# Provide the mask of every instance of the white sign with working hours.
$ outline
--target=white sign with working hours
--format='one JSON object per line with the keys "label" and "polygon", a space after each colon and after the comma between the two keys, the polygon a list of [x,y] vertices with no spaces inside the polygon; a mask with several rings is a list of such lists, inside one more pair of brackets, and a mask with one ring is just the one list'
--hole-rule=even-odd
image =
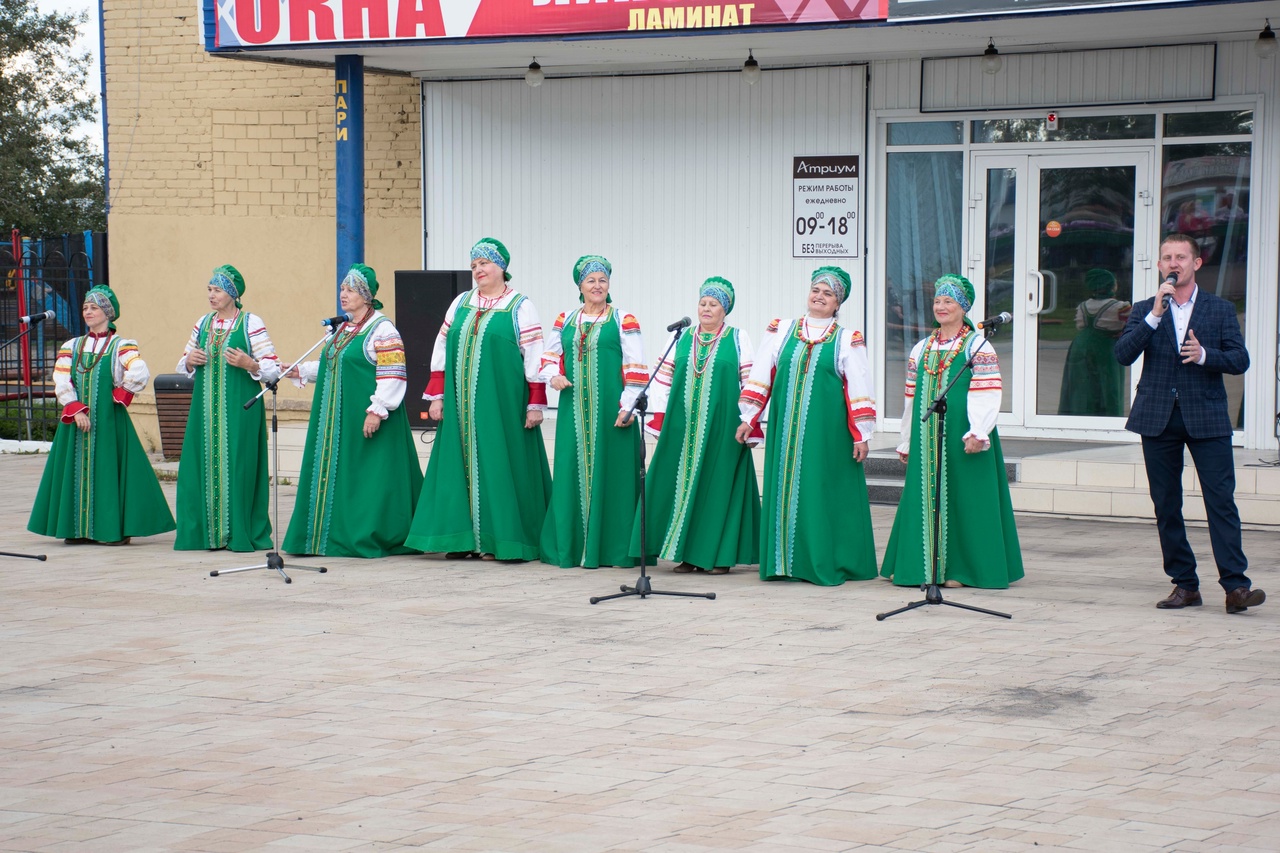
{"label": "white sign with working hours", "polygon": [[860,196],[859,173],[859,156],[855,155],[797,157],[793,158],[793,258],[857,258],[859,254],[859,238],[858,213]]}

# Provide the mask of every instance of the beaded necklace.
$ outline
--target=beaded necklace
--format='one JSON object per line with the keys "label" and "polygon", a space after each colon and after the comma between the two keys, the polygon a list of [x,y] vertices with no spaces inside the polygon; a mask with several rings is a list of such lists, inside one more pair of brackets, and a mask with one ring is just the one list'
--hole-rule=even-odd
{"label": "beaded necklace", "polygon": [[[109,330],[101,333],[90,332],[78,339],[73,359],[73,366],[80,375],[85,375],[92,372],[108,349],[110,340],[114,333]],[[82,365],[82,359],[86,340],[97,340],[104,339],[104,344],[101,350],[96,352],[91,352],[91,357],[87,366]]]}
{"label": "beaded necklace", "polygon": [[[944,374],[961,350],[966,337],[965,333],[966,327],[962,325],[960,331],[954,338],[950,338],[945,341],[941,339],[941,328],[936,329],[931,335],[925,349],[922,359],[922,366],[926,373],[936,377]],[[952,345],[944,352],[935,348],[946,344]]]}
{"label": "beaded necklace", "polygon": [[827,342],[834,336],[839,325],[833,317],[820,338],[810,340],[808,333],[808,319],[807,314],[796,327],[796,335],[799,340],[806,345],[806,349],[801,366],[801,373],[806,374],[809,368],[814,348]]}
{"label": "beaded necklace", "polygon": [[[588,336],[593,329],[601,327],[601,324],[611,317],[613,309],[612,305],[608,305],[603,313],[598,315],[587,315],[584,308],[580,310],[577,322],[579,330],[579,349],[585,353],[587,347],[586,345]],[[584,323],[583,319],[588,316],[596,317],[596,321],[589,323]]]}
{"label": "beaded necklace", "polygon": [[335,371],[337,361],[342,352],[358,335],[365,325],[375,312],[371,310],[356,324],[349,322],[344,323],[341,329],[332,342],[326,347],[330,369]]}
{"label": "beaded necklace", "polygon": [[503,291],[495,297],[487,297],[480,293],[478,287],[474,293],[476,302],[474,318],[470,328],[470,334],[474,336],[478,334],[482,319],[486,313],[494,308],[512,289],[505,285]]}
{"label": "beaded necklace", "polygon": [[705,371],[708,365],[713,362],[715,352],[727,326],[723,324],[715,333],[705,333],[701,329],[696,333],[695,346],[693,351],[694,375],[700,377]]}
{"label": "beaded necklace", "polygon": [[236,312],[227,322],[226,330],[220,330],[218,325],[221,320],[215,314],[210,332],[210,354],[216,357],[225,345],[240,315],[240,311],[238,308]]}

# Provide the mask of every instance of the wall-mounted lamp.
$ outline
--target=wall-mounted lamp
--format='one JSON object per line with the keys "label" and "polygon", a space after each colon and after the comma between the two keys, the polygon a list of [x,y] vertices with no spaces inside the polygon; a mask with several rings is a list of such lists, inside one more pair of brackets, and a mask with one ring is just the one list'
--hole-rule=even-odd
{"label": "wall-mounted lamp", "polygon": [[983,72],[989,75],[997,74],[1001,70],[1003,62],[998,50],[994,45],[993,40],[989,38],[989,43],[983,54],[981,62]]}
{"label": "wall-mounted lamp", "polygon": [[1268,59],[1275,55],[1278,47],[1276,35],[1269,25],[1269,19],[1267,19],[1264,28],[1259,34],[1253,48],[1255,53],[1259,58]]}
{"label": "wall-mounted lamp", "polygon": [[530,64],[524,76],[525,81],[528,86],[535,89],[544,83],[545,75],[535,58]]}
{"label": "wall-mounted lamp", "polygon": [[761,69],[759,63],[754,59],[753,52],[749,49],[749,57],[744,63],[741,70],[742,77],[745,83],[752,85],[756,84],[761,78]]}

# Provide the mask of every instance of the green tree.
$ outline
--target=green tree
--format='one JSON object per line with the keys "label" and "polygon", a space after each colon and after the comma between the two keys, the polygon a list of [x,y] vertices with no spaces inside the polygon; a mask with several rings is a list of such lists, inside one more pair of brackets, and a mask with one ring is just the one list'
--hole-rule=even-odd
{"label": "green tree", "polygon": [[95,117],[95,99],[84,90],[92,64],[89,53],[75,54],[74,43],[86,15],[40,14],[33,0],[0,0],[0,228],[4,237],[13,226],[34,237],[86,230],[105,230],[106,223],[102,157],[81,133],[81,126]]}

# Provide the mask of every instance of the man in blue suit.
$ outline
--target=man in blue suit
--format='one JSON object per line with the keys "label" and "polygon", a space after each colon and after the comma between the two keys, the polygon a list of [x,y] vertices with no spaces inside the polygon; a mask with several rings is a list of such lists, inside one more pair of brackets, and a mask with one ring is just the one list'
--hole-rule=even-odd
{"label": "man in blue suit", "polygon": [[1265,592],[1252,588],[1246,575],[1247,561],[1242,549],[1240,520],[1234,498],[1235,480],[1231,441],[1232,427],[1222,375],[1244,373],[1250,365],[1233,303],[1198,289],[1194,276],[1202,263],[1197,242],[1184,234],[1171,234],[1162,241],[1158,266],[1163,281],[1155,298],[1137,302],[1114,349],[1118,361],[1129,366],[1142,354],[1145,362],[1126,428],[1140,434],[1151,497],[1154,504],[1165,571],[1175,586],[1171,594],[1155,605],[1163,610],[1202,605],[1195,557],[1188,542],[1182,513],[1184,448],[1189,449],[1202,487],[1212,548],[1230,614],[1264,603]]}

